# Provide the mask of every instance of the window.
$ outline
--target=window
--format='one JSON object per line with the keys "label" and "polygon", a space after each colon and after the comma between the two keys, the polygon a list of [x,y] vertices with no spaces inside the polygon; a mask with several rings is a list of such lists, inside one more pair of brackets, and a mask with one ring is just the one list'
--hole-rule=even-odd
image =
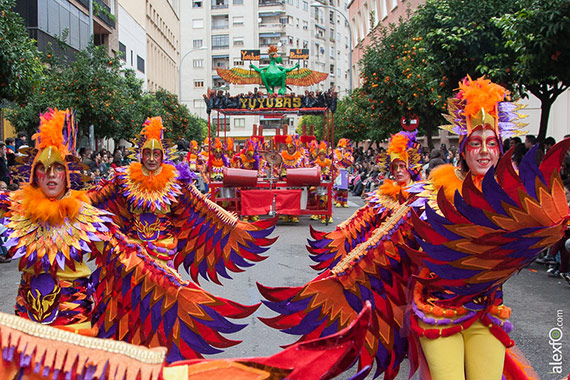
{"label": "window", "polygon": [[335,49],[334,47],[330,47],[330,57],[333,58],[335,57]]}
{"label": "window", "polygon": [[203,88],[204,86],[204,81],[202,80],[194,80],[194,88]]}
{"label": "window", "polygon": [[282,17],[279,19],[281,24],[288,24],[288,17]]}
{"label": "window", "polygon": [[333,41],[335,40],[335,33],[334,29],[331,28],[330,31],[330,40]]}
{"label": "window", "polygon": [[141,73],[145,73],[145,63],[144,59],[137,55],[137,71],[138,69]]}
{"label": "window", "polygon": [[308,42],[307,40],[303,40],[303,49],[307,49],[309,45],[308,46]]}
{"label": "window", "polygon": [[296,0],[296,7],[299,8],[300,4],[300,0]]}
{"label": "window", "polygon": [[334,75],[335,71],[335,67],[334,64],[330,64],[330,74]]}
{"label": "window", "polygon": [[223,35],[213,35],[212,38],[212,49],[224,49],[229,48],[229,37],[228,33]]}
{"label": "window", "polygon": [[194,59],[193,62],[193,67],[196,68],[203,68],[204,66],[204,60],[202,59]]}
{"label": "window", "polygon": [[244,38],[242,37],[234,37],[233,40],[233,46],[243,46],[244,44]]}
{"label": "window", "polygon": [[212,23],[211,28],[215,30],[216,29],[228,29],[229,27],[229,16],[227,15],[217,15],[211,17]]}
{"label": "window", "polygon": [[203,108],[204,108],[205,103],[203,99],[194,99],[193,102],[193,107],[198,109]]}
{"label": "window", "polygon": [[233,63],[234,66],[244,66],[244,61],[243,61],[239,58],[234,58]]}
{"label": "window", "polygon": [[243,0],[233,0],[233,5],[243,5]]}
{"label": "window", "polygon": [[329,19],[330,23],[333,23],[334,25],[334,11],[329,11]]}
{"label": "window", "polygon": [[203,46],[203,40],[199,39],[200,40],[193,40],[193,48],[199,48]]}
{"label": "window", "polygon": [[308,30],[308,23],[307,21],[303,21],[303,30]]}
{"label": "window", "polygon": [[196,29],[199,28],[203,28],[204,26],[204,20],[202,19],[193,19],[192,22],[192,28]]}
{"label": "window", "polygon": [[306,1],[304,0],[303,3],[303,10],[308,11],[308,1]]}
{"label": "window", "polygon": [[126,47],[123,43],[119,42],[119,53],[120,51],[119,58],[122,60],[126,60]]}
{"label": "window", "polygon": [[195,8],[201,8],[202,6],[202,0],[193,0],[192,3],[192,7]]}
{"label": "window", "polygon": [[245,118],[234,118],[234,127],[237,128],[245,128]]}
{"label": "window", "polygon": [[212,0],[212,9],[217,9],[226,8],[228,7],[228,3],[224,0]]}
{"label": "window", "polygon": [[296,27],[299,28],[299,18],[296,18]]}
{"label": "window", "polygon": [[244,23],[244,17],[242,16],[236,16],[234,17],[233,18],[233,25],[243,25]]}

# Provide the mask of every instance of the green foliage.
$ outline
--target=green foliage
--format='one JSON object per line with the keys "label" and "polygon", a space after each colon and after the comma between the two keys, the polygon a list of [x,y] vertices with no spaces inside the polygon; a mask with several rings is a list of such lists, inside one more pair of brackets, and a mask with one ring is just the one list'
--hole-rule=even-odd
{"label": "green foliage", "polygon": [[371,98],[365,94],[361,88],[357,88],[349,95],[339,101],[335,115],[334,124],[335,142],[342,138],[347,138],[354,141],[361,141],[369,138],[376,139],[379,135],[383,133],[383,128],[378,128],[377,113],[373,107]]}
{"label": "green foliage", "polygon": [[39,52],[36,47],[34,41],[29,38],[29,35],[20,16],[11,10],[15,4],[15,0],[0,0],[0,99],[5,99],[20,103],[24,102],[28,94],[36,87],[44,69],[39,57]]}
{"label": "green foliage", "polygon": [[161,116],[165,127],[165,137],[177,140],[182,138],[189,140],[202,141],[207,129],[207,125],[206,121],[195,116],[191,115],[186,105],[179,104],[177,96],[164,90],[160,89],[154,94],[146,94],[150,103],[146,108],[146,117]]}
{"label": "green foliage", "polygon": [[559,95],[568,89],[570,82],[570,41],[568,37],[570,30],[570,2],[566,0],[521,0],[517,2],[519,9],[515,12],[492,19],[502,31],[505,47],[511,49],[514,60],[511,65],[513,76],[522,90],[528,90],[541,100],[542,111],[538,139],[542,142],[546,136],[549,115],[551,106]]}
{"label": "green foliage", "polygon": [[380,142],[401,129],[400,118],[405,117],[410,118],[416,115],[420,120],[420,125],[423,132],[431,136],[431,132],[437,125],[441,118],[439,114],[445,109],[445,97],[441,95],[442,91],[442,83],[433,66],[427,63],[430,59],[424,44],[422,37],[418,37],[413,22],[401,20],[399,24],[380,29],[378,37],[374,41],[372,46],[367,49],[361,61],[362,71],[362,88],[363,94],[359,98],[360,102],[364,97],[368,103],[363,105],[364,111],[374,122],[367,134],[370,139]]}
{"label": "green foliage", "polygon": [[297,134],[301,135],[303,126],[307,127],[306,129],[308,135],[310,131],[310,126],[314,126],[314,132],[315,136],[318,141],[323,140],[323,116],[319,115],[304,115],[301,116],[297,125],[296,132]]}
{"label": "green foliage", "polygon": [[75,109],[78,122],[80,135],[88,135],[89,125],[93,124],[96,136],[117,139],[130,139],[139,133],[146,117],[161,116],[165,124],[167,137],[177,139],[182,137],[201,139],[207,126],[205,121],[190,115],[187,107],[179,105],[176,96],[161,89],[155,94],[143,93],[141,80],[137,78],[132,70],[121,68],[121,60],[117,57],[109,57],[104,48],[90,45],[87,49],[76,53],[74,62],[70,63],[63,61],[48,51],[43,58],[51,67],[41,79],[39,86],[28,98],[25,104],[9,111],[7,115],[18,130],[24,130],[31,134],[37,129],[38,115],[51,107]]}
{"label": "green foliage", "polygon": [[511,90],[515,97],[530,91],[542,100],[542,114],[540,138],[546,133],[546,124],[550,105],[561,92],[567,89],[570,70],[570,40],[568,36],[570,16],[568,0],[517,0],[508,2],[501,0],[489,0],[484,2],[457,0],[427,0],[414,14],[400,20],[399,24],[379,29],[372,46],[367,49],[361,61],[363,97],[367,97],[370,104],[364,108],[369,117],[375,117],[380,128],[372,128],[367,134],[371,139],[383,138],[386,130],[394,132],[400,129],[399,121],[402,116],[417,115],[420,121],[420,132],[427,133],[429,142],[432,132],[443,120],[439,114],[445,110],[445,100],[456,90],[458,82],[468,75],[474,78],[483,75]]}

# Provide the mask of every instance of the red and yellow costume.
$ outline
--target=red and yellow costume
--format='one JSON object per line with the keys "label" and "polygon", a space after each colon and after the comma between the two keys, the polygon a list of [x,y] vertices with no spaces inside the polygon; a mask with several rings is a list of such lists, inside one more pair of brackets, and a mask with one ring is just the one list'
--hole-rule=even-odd
{"label": "red and yellow costume", "polygon": [[[91,205],[85,192],[79,189],[84,182],[79,161],[75,156],[76,126],[71,112],[52,110],[41,116],[39,132],[34,135],[35,149],[30,149],[18,168],[17,181],[28,182],[22,189],[10,194],[0,193],[0,206],[6,220],[9,256],[18,260],[22,276],[15,313],[22,318],[78,333],[130,342],[149,347],[164,346],[168,361],[196,358],[236,343],[226,339],[219,332],[239,331],[244,326],[231,323],[226,318],[242,318],[254,312],[257,306],[245,306],[211,295],[192,283],[185,281],[176,273],[157,264],[144,253],[142,248],[126,238],[113,221],[114,215]],[[49,199],[37,184],[35,167],[41,164],[46,171],[64,166],[66,185],[61,196]],[[47,368],[27,369],[19,375],[37,378],[44,376],[60,379],[49,362]],[[29,355],[32,360],[51,360],[54,356],[49,347],[35,346],[45,354]],[[93,274],[85,263],[92,258],[98,268]],[[5,357],[0,362],[0,373],[8,368],[3,364],[11,358]],[[2,341],[6,344],[10,338],[1,331]],[[61,364],[64,357],[59,355],[57,363]],[[60,345],[52,343],[52,349]],[[75,365],[71,362],[68,371]]]}
{"label": "red and yellow costume", "polygon": [[[271,326],[285,330],[297,326],[291,332],[303,335],[302,339],[326,335],[349,323],[367,300],[373,301],[373,322],[360,358],[359,369],[377,362],[377,376],[384,372],[386,380],[396,378],[401,360],[408,355],[413,373],[419,367],[423,379],[502,379],[531,379],[534,373],[515,349],[508,334],[513,327],[508,320],[510,309],[502,304],[502,283],[533,261],[540,252],[560,239],[567,226],[568,206],[558,171],[570,144],[568,138],[550,150],[539,166],[535,161],[535,148],[521,162],[520,175],[513,169],[510,151],[481,179],[450,166],[437,167],[428,181],[415,183],[404,189],[389,182],[380,188],[371,202],[333,232],[326,234],[313,233],[317,240],[310,243],[312,253],[316,255],[316,269],[326,269],[316,279],[298,288],[260,288],[263,294],[283,315],[263,321]],[[483,79],[473,81],[469,78],[461,83],[459,95],[449,101],[448,129],[460,134],[462,148],[471,131],[488,125],[496,131],[498,140],[520,133],[518,106],[505,100],[505,90]],[[392,202],[379,202],[378,194],[392,198]]]}
{"label": "red and yellow costume", "polygon": [[186,157],[190,171],[197,173],[201,173],[202,169],[202,162],[199,156],[198,144],[195,140],[191,140],[193,141],[190,141],[190,149]]}
{"label": "red and yellow costume", "polygon": [[[307,166],[306,157],[303,150],[300,146],[300,142],[298,136],[294,135],[287,135],[285,141],[286,149],[281,151],[280,153],[282,160],[279,170],[279,178],[284,181],[287,175],[287,170],[290,169],[303,168]],[[282,215],[281,220],[295,223],[299,222],[299,215]],[[294,152],[289,152],[294,149]]]}
{"label": "red and yellow costume", "polygon": [[354,163],[354,159],[352,155],[352,148],[350,144],[350,140],[342,137],[338,142],[333,154],[333,165],[338,172],[335,182],[335,207],[348,207],[348,172]]}

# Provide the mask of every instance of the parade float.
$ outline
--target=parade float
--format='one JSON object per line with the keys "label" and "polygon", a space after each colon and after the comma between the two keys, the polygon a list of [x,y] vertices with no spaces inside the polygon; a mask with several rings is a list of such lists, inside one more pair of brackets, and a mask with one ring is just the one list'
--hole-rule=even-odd
{"label": "parade float", "polygon": [[[333,169],[322,174],[319,165],[299,168],[289,167],[283,163],[282,151],[292,139],[298,142],[299,148],[308,150],[311,145],[320,145],[314,135],[314,127],[304,128],[302,135],[288,134],[287,125],[276,129],[275,136],[263,136],[263,126],[254,125],[252,136],[246,142],[242,155],[249,149],[250,160],[258,160],[251,167],[234,165],[223,166],[223,177],[208,177],[211,200],[245,218],[263,215],[319,215],[328,224],[332,215]],[[226,92],[211,90],[204,96],[208,117],[208,150],[212,150],[214,141],[228,142],[226,134],[228,116],[258,115],[278,119],[286,115],[323,115],[323,142],[327,149],[327,156],[331,156],[334,138],[334,114],[337,103],[336,92],[305,91],[301,94],[287,93],[288,86],[309,86],[325,80],[329,75],[296,66],[286,68],[279,64],[282,60],[275,47],[269,47],[270,64],[261,68],[250,63],[250,69],[241,68],[217,69],[218,75],[229,83],[242,85],[247,84],[264,86],[266,92],[258,91],[257,86],[253,92],[231,96]],[[260,52],[254,51],[242,51],[244,60],[261,60]],[[290,58],[308,58],[308,50],[298,49],[290,52]],[[209,159],[207,171],[212,172],[212,159]],[[207,157],[213,157],[209,151]]]}

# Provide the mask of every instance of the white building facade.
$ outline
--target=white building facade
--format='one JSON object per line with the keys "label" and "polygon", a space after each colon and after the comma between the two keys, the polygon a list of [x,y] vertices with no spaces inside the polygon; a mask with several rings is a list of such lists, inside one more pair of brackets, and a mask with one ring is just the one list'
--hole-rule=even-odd
{"label": "white building facade", "polygon": [[[261,50],[261,61],[251,62],[257,66],[268,65],[267,53],[269,46],[276,45],[287,68],[298,62],[300,66],[329,74],[325,81],[309,87],[291,86],[293,93],[302,93],[306,90],[313,91],[326,91],[333,86],[340,99],[348,93],[349,81],[349,26],[339,14],[331,10],[311,7],[310,0],[192,0],[181,4],[180,18],[181,32],[180,98],[182,103],[187,105],[191,112],[202,118],[208,118],[203,97],[208,88],[228,91],[232,95],[254,91],[255,85],[235,85],[226,83],[216,72],[216,68],[249,67],[250,62],[241,60],[241,50]],[[256,116],[233,116],[226,120],[226,136],[241,139],[251,136],[253,124],[263,124],[266,137],[274,135],[274,129],[286,123],[291,131],[296,125],[298,116],[287,116],[283,119],[269,119]],[[290,49],[309,49],[309,59],[305,61],[288,60]],[[326,4],[336,7],[341,11],[338,0],[331,0]],[[212,125],[217,127],[217,114],[213,113]],[[220,135],[225,135],[220,126]],[[265,91],[263,86],[256,86]],[[220,125],[225,124],[221,118]]]}
{"label": "white building facade", "polygon": [[124,6],[119,4],[118,16],[119,46],[119,50],[125,67],[134,70],[136,77],[143,80],[143,90],[147,89],[146,69],[144,64],[147,60],[147,56],[146,52],[147,46],[147,37],[145,29],[141,24],[140,21],[144,23],[145,14],[143,9],[141,20],[137,21],[135,12],[134,18]]}

